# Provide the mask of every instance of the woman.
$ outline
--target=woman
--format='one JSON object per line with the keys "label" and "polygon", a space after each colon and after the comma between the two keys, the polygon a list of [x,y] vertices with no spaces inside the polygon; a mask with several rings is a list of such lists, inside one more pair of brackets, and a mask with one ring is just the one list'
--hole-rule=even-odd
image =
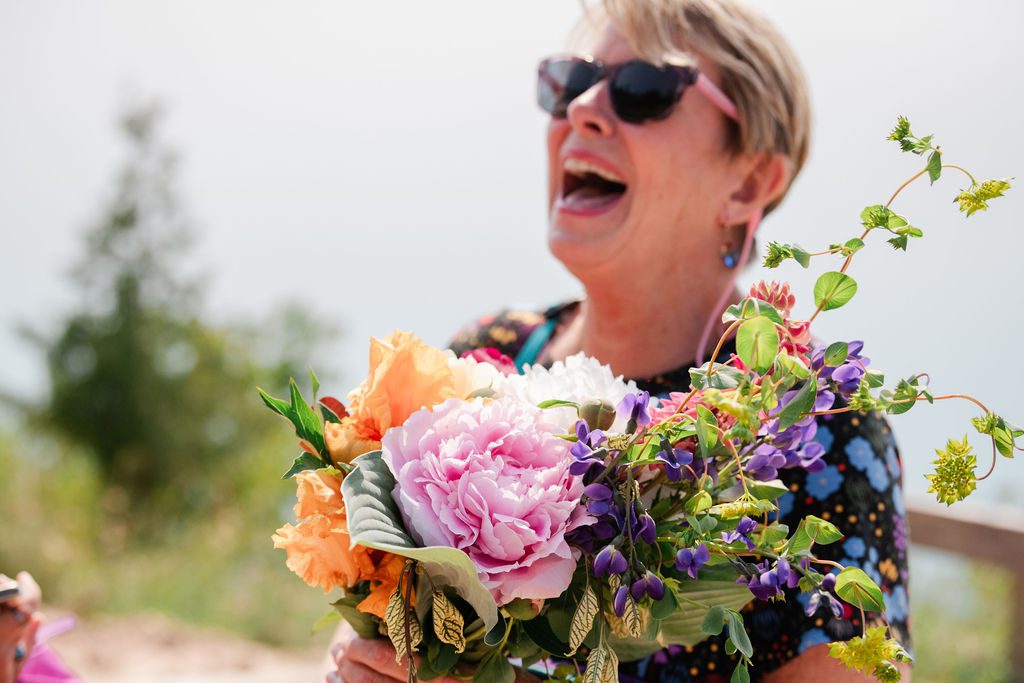
{"label": "woman", "polygon": [[[451,345],[457,353],[493,346],[519,361],[549,364],[581,351],[595,357],[657,396],[689,389],[688,368],[702,361],[726,300],[742,298],[734,279],[748,258],[757,221],[780,202],[806,158],[811,118],[803,78],[789,46],[763,18],[735,0],[605,0],[585,49],[575,58],[545,59],[540,68],[540,104],[548,111],[549,249],[585,286],[586,299],[553,307],[544,312],[504,311],[464,330]],[[906,538],[900,488],[900,464],[887,425],[877,416],[845,415],[821,422],[817,439],[826,450],[824,471],[783,470],[782,477],[794,492],[781,499],[783,523],[811,514],[838,522],[846,534],[845,542],[819,549],[823,557],[861,566],[881,584],[890,604],[890,619],[897,636],[906,644]],[[807,614],[795,594],[785,603],[753,603],[745,617],[755,648],[753,679],[770,682],[866,680],[828,657],[825,642],[860,634],[860,615]],[[735,666],[719,637],[693,648],[672,648],[642,662],[621,664],[620,680],[725,682]],[[359,681],[405,679],[386,643],[353,640],[337,652],[338,671],[329,680]]]}

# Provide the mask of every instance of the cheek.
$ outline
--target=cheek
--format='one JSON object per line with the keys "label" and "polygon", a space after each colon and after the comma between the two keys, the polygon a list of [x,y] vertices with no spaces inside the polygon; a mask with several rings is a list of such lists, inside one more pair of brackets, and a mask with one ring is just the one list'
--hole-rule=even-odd
{"label": "cheek", "polygon": [[549,202],[554,200],[560,172],[560,165],[559,158],[562,146],[570,131],[570,126],[565,119],[556,119],[552,118],[549,122],[546,135],[548,166],[548,176]]}

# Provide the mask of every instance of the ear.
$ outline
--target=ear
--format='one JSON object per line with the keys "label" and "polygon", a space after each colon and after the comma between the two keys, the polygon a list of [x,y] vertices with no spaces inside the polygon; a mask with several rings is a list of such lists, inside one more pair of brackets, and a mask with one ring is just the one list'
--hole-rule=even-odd
{"label": "ear", "polygon": [[737,184],[722,208],[720,219],[722,225],[742,225],[747,223],[757,210],[762,210],[783,194],[788,185],[791,175],[790,162],[781,153],[765,152],[747,158],[744,162],[740,162],[740,171]]}

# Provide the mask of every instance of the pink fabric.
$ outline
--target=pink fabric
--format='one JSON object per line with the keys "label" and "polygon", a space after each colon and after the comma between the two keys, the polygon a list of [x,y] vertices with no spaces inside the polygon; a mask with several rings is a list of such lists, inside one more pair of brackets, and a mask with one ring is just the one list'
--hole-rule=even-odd
{"label": "pink fabric", "polygon": [[46,645],[45,641],[69,630],[74,627],[76,622],[73,617],[65,617],[43,625],[38,632],[36,644],[33,648],[18,678],[16,683],[81,683],[81,679],[67,668],[57,655]]}

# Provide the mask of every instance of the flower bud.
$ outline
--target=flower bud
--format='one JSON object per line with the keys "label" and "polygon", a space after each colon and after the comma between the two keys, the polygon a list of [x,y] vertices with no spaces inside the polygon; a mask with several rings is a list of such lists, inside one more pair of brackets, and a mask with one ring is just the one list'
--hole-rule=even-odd
{"label": "flower bud", "polygon": [[616,414],[615,408],[608,403],[599,399],[594,399],[581,404],[579,408],[579,415],[587,424],[591,430],[606,430],[610,429],[615,420]]}

